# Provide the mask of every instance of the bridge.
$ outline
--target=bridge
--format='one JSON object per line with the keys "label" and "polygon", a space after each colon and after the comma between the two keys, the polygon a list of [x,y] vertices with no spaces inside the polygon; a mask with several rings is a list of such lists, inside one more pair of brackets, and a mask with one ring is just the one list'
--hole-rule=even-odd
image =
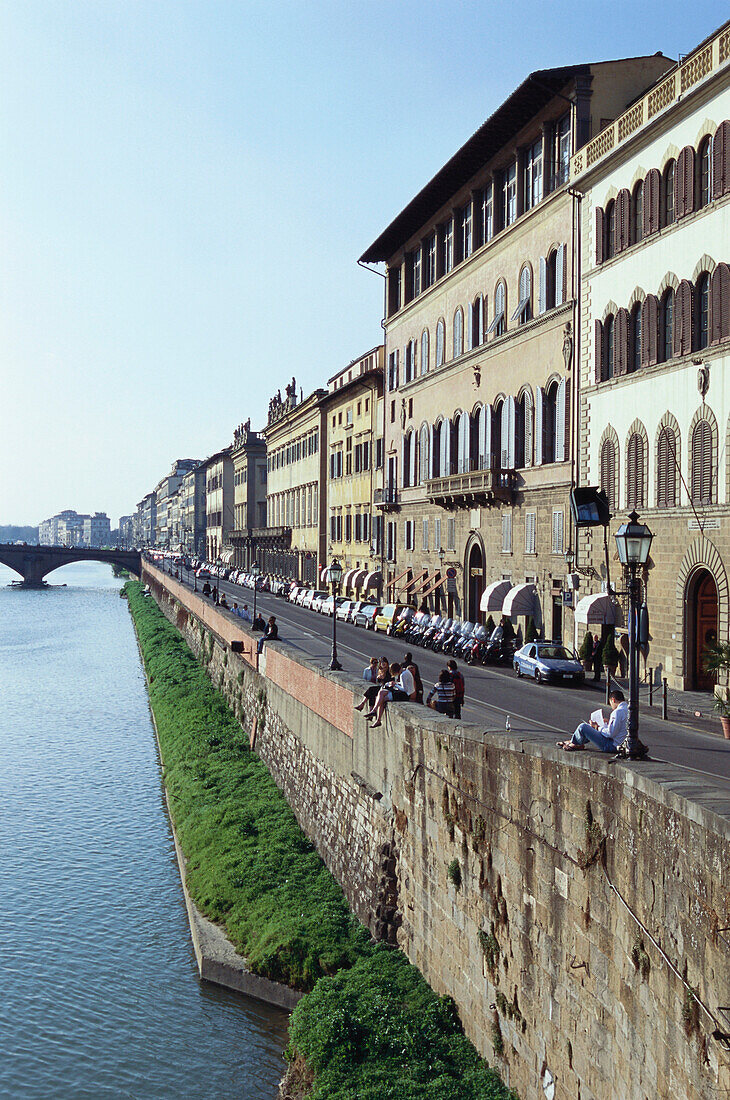
{"label": "bridge", "polygon": [[130,550],[78,547],[5,544],[0,544],[0,564],[6,565],[22,577],[21,587],[42,587],[46,584],[45,577],[57,568],[72,563],[88,560],[115,564],[139,576],[141,556],[139,551]]}

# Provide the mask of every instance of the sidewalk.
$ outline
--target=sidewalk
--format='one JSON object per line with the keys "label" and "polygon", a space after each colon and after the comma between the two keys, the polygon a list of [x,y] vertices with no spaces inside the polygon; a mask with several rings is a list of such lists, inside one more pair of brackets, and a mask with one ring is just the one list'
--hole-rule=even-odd
{"label": "sidewalk", "polygon": [[[667,687],[667,720],[722,737],[722,733],[719,720],[714,708],[714,699],[711,692],[683,691]],[[650,695],[649,683],[641,682],[639,691],[640,711],[656,718],[662,719],[662,687],[654,684],[651,707],[649,703]],[[588,673],[584,687],[600,692],[605,700],[606,682],[605,676],[598,683]],[[628,679],[618,677],[612,679],[611,683],[621,687],[628,699]]]}

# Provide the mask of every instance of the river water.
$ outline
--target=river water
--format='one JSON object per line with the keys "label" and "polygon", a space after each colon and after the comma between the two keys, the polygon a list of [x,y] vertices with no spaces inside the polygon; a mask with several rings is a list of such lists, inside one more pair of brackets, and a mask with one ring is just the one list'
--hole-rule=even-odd
{"label": "river water", "polygon": [[165,814],[158,759],[141,666],[127,606],[109,567],[87,562],[51,573],[52,590],[17,590],[5,587],[16,575],[0,566],[0,1039],[0,1097],[12,1100],[97,1100],[127,1098],[134,1100],[272,1100],[285,1067],[286,1017],[278,1011],[198,980],[169,824]]}

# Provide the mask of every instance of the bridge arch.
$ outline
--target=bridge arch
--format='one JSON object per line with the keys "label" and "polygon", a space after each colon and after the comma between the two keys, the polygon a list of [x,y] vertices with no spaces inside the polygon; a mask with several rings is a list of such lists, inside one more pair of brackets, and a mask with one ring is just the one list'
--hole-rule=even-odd
{"label": "bridge arch", "polygon": [[139,576],[141,567],[141,552],[115,549],[60,547],[5,544],[0,544],[0,563],[19,574],[25,587],[43,587],[47,575],[64,565],[85,561],[95,561],[117,565]]}

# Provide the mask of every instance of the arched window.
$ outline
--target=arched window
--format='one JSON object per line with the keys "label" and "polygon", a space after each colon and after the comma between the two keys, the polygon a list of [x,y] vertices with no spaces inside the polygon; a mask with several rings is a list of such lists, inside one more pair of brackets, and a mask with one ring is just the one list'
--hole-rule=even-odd
{"label": "arched window", "polygon": [[445,336],[445,324],[442,318],[437,322],[436,333],[436,367],[442,366],[444,362]]}
{"label": "arched window", "polygon": [[429,479],[430,473],[429,458],[430,460],[429,435],[429,430],[427,425],[423,425],[420,430],[419,449],[419,483],[423,484]]}
{"label": "arched window", "polygon": [[548,257],[546,271],[546,296],[545,305],[546,311],[554,308],[557,303],[557,264],[558,252],[555,248]]}
{"label": "arched window", "polygon": [[660,361],[667,362],[673,358],[673,335],[674,293],[673,288],[668,288],[662,298],[660,312],[660,332],[659,343]]}
{"label": "arched window", "polygon": [[662,181],[661,210],[661,226],[665,227],[674,223],[675,219],[675,183],[676,161],[672,159],[666,165],[664,171]]}
{"label": "arched window", "polygon": [[470,451],[471,455],[471,469],[476,470],[489,469],[491,457],[491,407],[480,405],[473,412],[470,425],[471,433]]}
{"label": "arched window", "polygon": [[633,432],[628,440],[627,463],[627,497],[626,506],[629,511],[633,509],[640,510],[645,507],[645,464],[644,441],[642,435],[638,432]]}
{"label": "arched window", "polygon": [[411,461],[413,450],[413,433],[409,430],[403,438],[402,480],[403,487],[408,487],[412,484],[411,479]]}
{"label": "arched window", "polygon": [[453,322],[453,358],[456,358],[463,354],[464,347],[463,338],[463,313],[460,306],[455,312]]}
{"label": "arched window", "polygon": [[602,443],[600,458],[600,485],[607,497],[610,509],[614,511],[618,508],[617,487],[616,450],[614,441],[609,438]]}
{"label": "arched window", "polygon": [[616,229],[616,208],[615,201],[611,200],[606,206],[605,215],[605,228],[604,257],[608,260],[615,255]]}
{"label": "arched window", "polygon": [[642,320],[641,303],[636,303],[632,309],[630,321],[630,341],[628,367],[630,373],[640,369],[642,362]]}
{"label": "arched window", "polygon": [[499,282],[496,287],[495,292],[495,296],[494,317],[488,331],[495,336],[501,336],[506,330],[506,290],[504,282]]}
{"label": "arched window", "polygon": [[449,472],[444,463],[445,455],[445,449],[447,444],[449,429],[448,421],[440,419],[433,428],[432,441],[432,475],[434,478],[446,476]]}
{"label": "arched window", "polygon": [[492,429],[491,433],[492,445],[492,465],[497,469],[501,469],[502,453],[502,421],[503,401],[499,401],[495,403],[492,414]]}
{"label": "arched window", "polygon": [[725,263],[719,263],[712,274],[711,285],[711,344],[717,344],[730,338],[730,267]]}
{"label": "arched window", "polygon": [[697,160],[697,208],[702,208],[710,203],[712,196],[712,185],[711,181],[712,171],[712,148],[711,139],[708,135],[702,141],[699,148]]}
{"label": "arched window", "polygon": [[695,320],[695,334],[694,349],[699,350],[707,348],[709,341],[710,307],[710,275],[706,272],[700,275],[695,286],[695,306],[694,310]]}
{"label": "arched window", "polygon": [[470,345],[471,349],[478,347],[483,341],[483,299],[481,294],[478,294],[471,306]]}
{"label": "arched window", "polygon": [[421,375],[427,373],[430,368],[429,357],[429,333],[428,329],[425,329],[422,334],[421,341]]}
{"label": "arched window", "polygon": [[712,452],[712,427],[708,420],[702,419],[696,423],[692,436],[691,445],[691,492],[692,502],[696,505],[708,505],[713,503]]}
{"label": "arched window", "polygon": [[532,398],[529,391],[525,390],[518,401],[516,407],[515,430],[515,467],[520,468],[532,465],[532,423],[533,413]]}
{"label": "arched window", "polygon": [[519,282],[519,297],[518,304],[512,316],[511,320],[517,320],[519,325],[528,322],[532,317],[532,286],[531,271],[527,264],[520,273]]}
{"label": "arched window", "polygon": [[556,461],[557,419],[557,407],[558,385],[557,381],[553,381],[546,389],[543,399],[542,422],[542,463],[552,463]]}
{"label": "arched window", "polygon": [[657,507],[667,508],[676,506],[676,435],[674,429],[669,426],[663,426],[660,432],[657,444]]}
{"label": "arched window", "polygon": [[468,413],[460,412],[456,421],[456,456],[451,456],[456,458],[456,472],[461,473],[469,472],[470,460],[470,421]]}
{"label": "arched window", "polygon": [[631,217],[632,221],[631,230],[631,244],[642,241],[643,231],[643,180],[635,185],[632,196],[631,209]]}
{"label": "arched window", "polygon": [[604,368],[603,375],[604,379],[610,379],[614,377],[615,361],[615,320],[613,315],[609,315],[604,323]]}

